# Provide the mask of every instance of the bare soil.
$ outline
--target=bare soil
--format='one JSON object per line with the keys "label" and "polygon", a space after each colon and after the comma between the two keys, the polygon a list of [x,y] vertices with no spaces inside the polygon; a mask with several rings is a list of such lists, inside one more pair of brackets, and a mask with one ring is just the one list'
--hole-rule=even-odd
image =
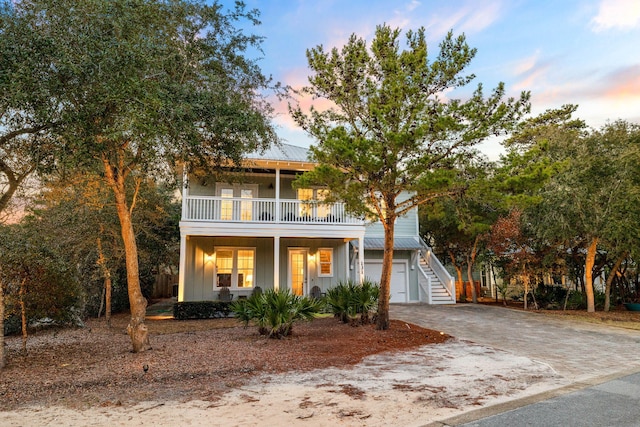
{"label": "bare soil", "polygon": [[179,321],[171,319],[147,321],[153,350],[133,354],[126,330],[128,314],[113,315],[111,328],[103,320],[89,319],[84,328],[38,331],[29,336],[26,355],[21,353],[21,337],[7,337],[8,365],[2,372],[0,387],[0,410],[16,409],[28,405],[60,405],[77,409],[99,406],[104,407],[136,404],[144,401],[189,400],[217,401],[228,391],[239,388],[257,374],[308,371],[318,368],[351,366],[361,361],[365,356],[386,352],[395,352],[447,341],[450,336],[393,319],[389,331],[377,331],[373,325],[353,326],[343,324],[331,317],[317,319],[312,322],[296,324],[292,336],[282,340],[269,339],[259,335],[254,327],[245,328],[233,319]]}

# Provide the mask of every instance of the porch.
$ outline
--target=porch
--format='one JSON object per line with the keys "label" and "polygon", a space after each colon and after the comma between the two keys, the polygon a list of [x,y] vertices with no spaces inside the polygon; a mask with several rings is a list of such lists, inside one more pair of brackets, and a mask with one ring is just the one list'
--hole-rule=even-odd
{"label": "porch", "polygon": [[237,222],[246,223],[275,224],[304,224],[311,225],[315,224],[339,226],[344,225],[364,225],[364,220],[347,214],[344,203],[326,203],[315,201],[308,201],[284,199],[201,196],[189,196],[184,197],[183,204],[182,221],[229,223]]}

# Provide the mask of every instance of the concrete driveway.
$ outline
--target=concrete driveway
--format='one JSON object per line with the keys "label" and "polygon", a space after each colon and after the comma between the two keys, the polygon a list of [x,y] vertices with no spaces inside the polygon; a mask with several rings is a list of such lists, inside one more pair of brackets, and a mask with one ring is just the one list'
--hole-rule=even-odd
{"label": "concrete driveway", "polygon": [[473,411],[430,425],[437,426],[449,426],[458,425],[559,396],[640,371],[640,331],[630,330],[602,324],[578,322],[570,319],[547,316],[533,312],[527,312],[492,306],[465,304],[447,306],[407,305],[391,305],[391,317],[413,323],[427,328],[439,330],[462,340],[502,350],[517,356],[526,357],[536,362],[546,364],[565,380],[566,386],[537,395]]}
{"label": "concrete driveway", "polygon": [[444,306],[414,305],[391,305],[391,317],[414,323],[427,328],[439,330],[462,340],[466,340],[500,349],[520,356],[524,356],[549,365],[560,375],[573,382],[592,382],[594,379],[640,371],[640,331],[624,329],[606,325],[577,322],[569,319],[552,317],[533,312],[527,312],[492,306],[467,304]]}

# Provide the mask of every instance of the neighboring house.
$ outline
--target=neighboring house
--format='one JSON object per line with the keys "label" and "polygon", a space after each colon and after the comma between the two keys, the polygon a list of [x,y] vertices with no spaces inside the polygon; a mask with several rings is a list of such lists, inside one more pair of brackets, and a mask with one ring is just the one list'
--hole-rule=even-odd
{"label": "neighboring house", "polygon": [[[186,178],[183,186],[178,301],[218,300],[221,288],[228,288],[234,299],[250,296],[254,288],[269,289],[287,289],[298,295],[320,295],[345,280],[359,281],[364,276],[378,283],[381,272],[383,249],[383,230],[380,222],[368,224],[360,218],[348,215],[341,203],[322,203],[327,191],[323,188],[293,189],[292,182],[298,174],[313,169],[315,164],[309,161],[307,149],[286,144],[282,144],[267,151],[248,155],[243,165],[244,170],[231,182],[218,181],[212,176]],[[391,302],[455,303],[455,282],[418,235],[417,210],[397,220],[391,287]]]}

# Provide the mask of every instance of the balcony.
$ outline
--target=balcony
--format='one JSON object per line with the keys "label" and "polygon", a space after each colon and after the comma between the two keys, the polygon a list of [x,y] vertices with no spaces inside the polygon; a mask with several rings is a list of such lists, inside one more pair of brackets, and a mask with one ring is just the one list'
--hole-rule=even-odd
{"label": "balcony", "polygon": [[276,199],[236,198],[201,196],[188,196],[183,201],[182,220],[196,222],[249,223],[278,224],[307,224],[364,225],[364,220],[347,214],[343,203],[328,204],[324,202]]}

